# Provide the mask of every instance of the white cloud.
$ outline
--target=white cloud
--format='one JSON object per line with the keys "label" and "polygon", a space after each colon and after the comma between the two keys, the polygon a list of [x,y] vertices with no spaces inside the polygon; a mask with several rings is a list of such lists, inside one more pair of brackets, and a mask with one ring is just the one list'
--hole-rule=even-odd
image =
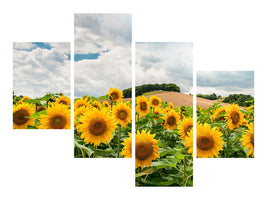
{"label": "white cloud", "polygon": [[34,44],[29,42],[16,42],[14,43],[13,44],[13,48],[16,49],[21,49],[19,50],[24,49],[24,50],[27,49],[35,48],[38,46]]}
{"label": "white cloud", "polygon": [[75,95],[78,96],[88,95],[92,96],[96,96],[96,97],[104,95],[108,92],[110,87],[115,87],[121,89],[125,89],[131,86],[131,64],[129,60],[131,57],[131,51],[129,48],[117,47],[112,49],[110,52],[101,54],[98,59],[94,60],[81,60],[75,63]]}
{"label": "white cloud", "polygon": [[193,85],[193,68],[192,61],[193,63],[192,50],[192,43],[136,43],[136,85],[146,84],[151,83],[174,83],[181,88],[181,92],[185,93],[189,93],[192,89]]}
{"label": "white cloud", "polygon": [[22,95],[32,97],[30,98],[40,97],[44,95],[49,92],[55,93],[58,92],[62,92],[67,95],[70,96],[70,62],[64,51],[56,48],[48,49],[42,49],[38,47],[30,51],[25,51],[21,50],[13,49],[13,88],[16,95]]}
{"label": "white cloud", "polygon": [[237,88],[233,88],[230,90],[224,89],[226,88],[216,87],[205,87],[197,86],[197,94],[210,94],[214,93],[218,95],[225,96],[225,97],[230,95],[231,94],[245,94],[249,95],[254,96],[254,89],[249,89],[241,88],[243,89]]}
{"label": "white cloud", "polygon": [[252,71],[200,71],[198,72],[197,73],[197,93],[206,94],[216,93],[218,95],[227,96],[230,94],[249,94],[253,96],[254,94],[254,72]]}
{"label": "white cloud", "polygon": [[131,28],[132,24],[131,23],[131,14],[75,14],[75,53],[99,53],[103,50],[111,49],[115,46],[122,46],[127,47],[131,46],[132,29]]}
{"label": "white cloud", "polygon": [[51,42],[48,44],[54,48],[60,51],[61,52],[63,52],[67,54],[70,54],[70,43],[68,42]]}
{"label": "white cloud", "polygon": [[74,38],[75,42],[74,46],[75,50],[75,54],[87,54],[98,53],[99,55],[98,59],[85,59],[75,62],[75,96],[81,96],[85,95],[96,96],[96,97],[104,95],[108,92],[110,87],[115,87],[121,89],[125,89],[131,86],[131,30],[131,15],[127,14],[75,14],[75,34]]}

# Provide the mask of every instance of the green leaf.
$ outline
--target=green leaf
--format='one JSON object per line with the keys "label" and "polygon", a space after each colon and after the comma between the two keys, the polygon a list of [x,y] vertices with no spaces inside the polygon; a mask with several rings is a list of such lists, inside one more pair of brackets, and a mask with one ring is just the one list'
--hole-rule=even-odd
{"label": "green leaf", "polygon": [[45,110],[43,110],[37,113],[35,113],[28,117],[29,118],[34,118],[35,119],[40,118],[41,115],[47,115],[47,111]]}
{"label": "green leaf", "polygon": [[164,159],[161,159],[157,161],[153,162],[152,161],[151,167],[154,167],[155,169],[159,169],[167,167],[176,167],[177,162],[176,159],[172,158],[168,158]]}
{"label": "green leaf", "polygon": [[136,175],[135,177],[137,178],[142,176],[151,174],[156,171],[154,170],[156,169],[149,167],[151,168],[146,168],[146,169],[137,174]]}
{"label": "green leaf", "polygon": [[159,153],[161,158],[165,156],[166,155],[173,155],[177,152],[175,150],[169,149],[167,150],[160,150]]}
{"label": "green leaf", "polygon": [[183,154],[178,153],[176,154],[175,155],[176,159],[177,157],[177,162],[180,162],[183,158],[184,160],[185,155]]}
{"label": "green leaf", "polygon": [[39,129],[37,127],[28,125],[27,129]]}
{"label": "green leaf", "polygon": [[95,151],[93,151],[89,148],[81,144],[79,144],[75,139],[74,141],[74,147],[78,147],[76,148],[80,149],[81,152],[83,157],[87,156],[85,155],[87,154],[89,158],[94,152]]}
{"label": "green leaf", "polygon": [[37,104],[41,104],[40,100],[38,99],[26,99],[28,100],[24,100],[24,102]]}
{"label": "green leaf", "polygon": [[110,156],[113,154],[113,149],[112,148],[108,148],[103,150],[101,149],[95,149],[94,151],[97,155],[98,157],[101,156],[105,157]]}

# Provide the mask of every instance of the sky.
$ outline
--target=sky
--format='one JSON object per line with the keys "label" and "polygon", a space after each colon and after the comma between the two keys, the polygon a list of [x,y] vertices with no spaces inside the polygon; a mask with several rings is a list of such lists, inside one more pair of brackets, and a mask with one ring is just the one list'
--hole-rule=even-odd
{"label": "sky", "polygon": [[66,42],[49,43],[37,42],[13,42],[13,88],[15,95],[20,96],[18,95],[29,96],[30,98],[43,97],[47,92],[53,93],[57,93],[61,92],[66,95],[70,97],[70,43]]}
{"label": "sky", "polygon": [[109,90],[109,88],[114,87],[122,90],[131,87],[132,81],[131,83],[132,76],[131,71],[132,55],[131,51],[132,41],[132,20],[130,14],[75,14],[74,31],[74,52],[75,50],[74,59],[74,97],[81,97],[85,95],[98,97],[107,94]]}
{"label": "sky", "polygon": [[231,94],[248,94],[254,96],[254,71],[201,71],[197,72],[197,94],[210,94],[214,93],[218,95],[225,96],[227,96]]}
{"label": "sky", "polygon": [[181,93],[193,94],[193,43],[179,43],[157,42],[137,42],[135,46],[136,52],[135,64],[136,80],[136,87],[143,84],[168,83],[174,83],[180,87]]}

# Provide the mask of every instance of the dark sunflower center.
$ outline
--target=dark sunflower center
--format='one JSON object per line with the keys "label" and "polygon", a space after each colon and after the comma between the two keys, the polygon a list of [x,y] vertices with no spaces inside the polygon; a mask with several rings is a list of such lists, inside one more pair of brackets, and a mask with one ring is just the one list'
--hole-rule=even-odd
{"label": "dark sunflower center", "polygon": [[29,114],[26,110],[22,109],[17,111],[13,114],[13,122],[19,125],[26,123],[29,119],[27,118],[29,115]]}
{"label": "dark sunflower center", "polygon": [[197,141],[197,147],[200,149],[205,151],[208,150],[212,149],[214,146],[214,142],[212,137],[210,136],[202,136],[198,138]]}
{"label": "dark sunflower center", "polygon": [[239,113],[235,112],[232,112],[231,115],[232,122],[233,124],[237,124],[239,121],[239,117],[240,119]]}
{"label": "dark sunflower center", "polygon": [[116,93],[112,93],[111,96],[112,100],[114,100],[118,99],[118,94]]}
{"label": "dark sunflower center", "polygon": [[77,106],[77,109],[83,106],[87,106],[85,104],[81,104]]}
{"label": "dark sunflower center", "polygon": [[190,132],[190,130],[194,127],[190,126],[186,126],[184,130],[185,134],[185,135],[189,135],[186,133]]}
{"label": "dark sunflower center", "polygon": [[119,119],[123,120],[127,118],[127,114],[124,110],[120,110],[122,111],[119,111],[118,116]]}
{"label": "dark sunflower center", "polygon": [[99,106],[96,104],[92,106],[96,108],[99,109]]}
{"label": "dark sunflower center", "polygon": [[151,143],[137,143],[136,146],[136,150],[135,155],[136,153],[136,158],[138,158],[140,160],[144,160],[148,158],[152,155],[153,151],[153,148]]}
{"label": "dark sunflower center", "polygon": [[43,105],[42,107],[39,107],[37,111],[38,112],[39,112],[46,109]]}
{"label": "dark sunflower center", "polygon": [[174,116],[170,116],[167,120],[167,124],[171,126],[175,124],[176,124],[176,118]]}
{"label": "dark sunflower center", "polygon": [[67,105],[67,102],[64,100],[60,100],[59,103],[60,105],[60,103],[63,104]]}
{"label": "dark sunflower center", "polygon": [[146,111],[147,109],[147,103],[146,102],[142,102],[140,108],[142,109],[140,110]]}
{"label": "dark sunflower center", "polygon": [[106,107],[108,107],[108,104],[106,103],[103,105]]}
{"label": "dark sunflower center", "polygon": [[53,118],[50,120],[50,126],[54,129],[60,129],[64,128],[64,127],[67,122],[65,118],[61,116],[57,116]]}
{"label": "dark sunflower center", "polygon": [[254,134],[251,134],[250,141],[250,142],[253,146],[254,148]]}
{"label": "dark sunflower center", "polygon": [[89,126],[89,130],[92,134],[96,136],[100,136],[100,135],[104,134],[107,129],[107,125],[105,120],[103,119],[94,119],[90,121]]}
{"label": "dark sunflower center", "polygon": [[155,99],[154,101],[153,99],[153,105],[158,105],[159,103],[159,101]]}

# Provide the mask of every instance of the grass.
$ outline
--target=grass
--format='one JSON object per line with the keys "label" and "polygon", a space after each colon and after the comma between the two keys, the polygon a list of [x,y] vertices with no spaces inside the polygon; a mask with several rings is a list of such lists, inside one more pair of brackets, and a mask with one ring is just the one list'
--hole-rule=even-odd
{"label": "grass", "polygon": [[143,94],[144,96],[154,94],[165,93],[170,91],[165,91],[159,90],[161,91],[155,91],[144,93]]}

